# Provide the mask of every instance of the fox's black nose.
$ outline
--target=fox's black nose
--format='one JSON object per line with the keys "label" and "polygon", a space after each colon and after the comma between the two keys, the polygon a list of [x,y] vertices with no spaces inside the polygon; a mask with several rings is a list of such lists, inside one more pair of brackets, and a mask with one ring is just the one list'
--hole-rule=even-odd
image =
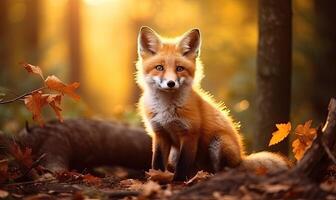
{"label": "fox's black nose", "polygon": [[173,81],[168,81],[167,85],[169,88],[173,88],[175,86],[175,82]]}

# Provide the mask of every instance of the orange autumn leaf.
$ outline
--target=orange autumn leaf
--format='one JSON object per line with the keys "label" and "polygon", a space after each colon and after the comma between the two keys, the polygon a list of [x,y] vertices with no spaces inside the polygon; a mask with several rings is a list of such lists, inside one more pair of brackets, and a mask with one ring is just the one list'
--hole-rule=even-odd
{"label": "orange autumn leaf", "polygon": [[53,76],[48,76],[46,80],[45,79],[45,84],[46,84],[48,88],[59,92],[63,94],[62,95],[66,94],[75,99],[75,100],[79,100],[80,98],[80,96],[79,95],[75,93],[75,91],[79,86],[80,85],[78,82],[74,82],[74,83],[68,85],[64,84],[61,80],[56,77],[57,76],[51,75]]}
{"label": "orange autumn leaf", "polygon": [[23,151],[21,148],[17,143],[13,143],[10,147],[10,152],[13,157],[20,163],[26,167],[29,168],[31,167],[33,163],[32,154],[32,149],[26,147]]}
{"label": "orange autumn leaf", "polygon": [[44,81],[44,77],[41,69],[39,68],[41,67],[36,66],[26,63],[22,63],[22,66],[30,73],[36,74],[40,76],[41,76],[41,77]]}
{"label": "orange autumn leaf", "polygon": [[63,118],[61,114],[62,109],[60,107],[61,102],[62,98],[62,95],[58,94],[45,94],[47,95],[42,95],[47,97],[46,99],[47,103],[51,106],[59,120],[62,122],[63,122]]}
{"label": "orange autumn leaf", "polygon": [[173,173],[166,170],[166,171],[157,170],[153,169],[150,169],[146,174],[148,176],[148,180],[150,180],[161,183],[169,183],[173,181],[174,175]]}
{"label": "orange autumn leaf", "polygon": [[294,154],[294,156],[296,159],[297,160],[301,160],[306,150],[306,148],[307,146],[298,139],[297,139],[292,142],[292,150]]}
{"label": "orange autumn leaf", "polygon": [[311,128],[311,126],[312,120],[308,120],[304,125],[298,125],[295,130],[295,134],[297,135],[297,139],[293,141],[292,146],[294,155],[297,160],[301,160],[306,151],[310,148],[316,136],[317,131],[315,128]]}
{"label": "orange autumn leaf", "polygon": [[291,123],[289,122],[286,124],[276,124],[276,126],[278,129],[278,130],[272,133],[272,137],[269,143],[269,146],[276,144],[280,142],[287,137],[291,129]]}
{"label": "orange autumn leaf", "polygon": [[34,92],[30,95],[29,95],[24,98],[24,102],[27,108],[33,115],[33,120],[39,122],[42,127],[43,124],[43,119],[41,113],[42,107],[46,105],[47,101],[46,102],[47,97],[42,95],[42,92],[38,91],[39,92]]}
{"label": "orange autumn leaf", "polygon": [[214,175],[212,174],[211,174],[205,171],[201,170],[202,171],[198,171],[196,175],[186,182],[184,183],[187,185],[191,185],[205,180],[211,177],[212,176]]}
{"label": "orange autumn leaf", "polygon": [[311,128],[311,126],[312,120],[306,121],[304,125],[298,125],[295,130],[295,134],[299,136],[301,138],[302,142],[304,142],[308,144],[310,143],[311,144],[314,139],[315,139],[317,131],[315,128]]}
{"label": "orange autumn leaf", "polygon": [[101,178],[94,176],[90,174],[87,174],[83,175],[83,181],[88,184],[93,185],[97,185],[95,186],[101,185],[102,181]]}

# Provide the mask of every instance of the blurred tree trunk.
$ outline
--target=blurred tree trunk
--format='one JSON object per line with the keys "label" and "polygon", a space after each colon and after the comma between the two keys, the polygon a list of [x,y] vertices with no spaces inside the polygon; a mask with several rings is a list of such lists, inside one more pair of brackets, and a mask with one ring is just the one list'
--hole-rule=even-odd
{"label": "blurred tree trunk", "polygon": [[25,35],[24,33],[25,41],[25,52],[26,50],[28,57],[25,59],[29,59],[26,61],[33,64],[37,64],[39,60],[39,33],[40,17],[41,17],[40,13],[41,9],[40,10],[41,1],[39,0],[28,0],[24,2],[26,6],[25,21]]}
{"label": "blurred tree trunk", "polygon": [[[255,140],[256,146],[255,150],[265,150],[267,147],[272,134],[276,129],[275,123],[287,123],[290,119],[291,78],[291,63],[292,59],[291,55],[292,33],[292,19],[291,0],[259,0],[259,37],[257,61],[257,97],[256,101],[257,105],[257,130]],[[275,146],[269,150],[278,151],[284,154],[288,154],[288,139]]]}
{"label": "blurred tree trunk", "polygon": [[1,68],[0,79],[1,80],[0,84],[6,83],[5,82],[8,76],[5,75],[10,67],[10,58],[9,43],[8,36],[9,32],[7,26],[8,28],[8,14],[9,0],[1,0],[0,3],[0,70]]}
{"label": "blurred tree trunk", "polygon": [[82,68],[81,70],[82,65],[81,58],[81,42],[80,44],[81,36],[80,32],[81,30],[81,24],[80,19],[81,15],[80,13],[81,5],[81,1],[79,0],[70,0],[72,1],[68,1],[68,15],[67,19],[68,27],[67,29],[68,33],[69,46],[70,68],[70,81],[77,81],[81,82]]}
{"label": "blurred tree trunk", "polygon": [[322,0],[314,0],[315,5],[316,19],[315,29],[317,33],[317,38],[315,52],[314,51],[315,59],[314,69],[313,77],[314,75],[313,102],[313,107],[314,117],[321,122],[326,113],[327,112],[325,108],[328,104],[330,97],[336,97],[336,61],[335,57],[336,53],[336,25],[335,27],[336,14],[335,10],[336,6],[336,1]]}

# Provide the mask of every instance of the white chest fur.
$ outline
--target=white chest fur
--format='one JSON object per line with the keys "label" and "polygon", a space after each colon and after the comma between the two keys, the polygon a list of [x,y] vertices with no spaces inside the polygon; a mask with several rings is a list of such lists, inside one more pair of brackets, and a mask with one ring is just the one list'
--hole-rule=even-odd
{"label": "white chest fur", "polygon": [[162,91],[151,91],[144,94],[144,102],[145,106],[149,108],[152,113],[153,113],[152,118],[148,119],[152,126],[153,130],[158,129],[164,129],[165,131],[172,132],[177,130],[177,129],[181,130],[182,129],[187,129],[188,125],[188,120],[183,118],[178,115],[178,109],[184,106],[188,93],[174,93]]}

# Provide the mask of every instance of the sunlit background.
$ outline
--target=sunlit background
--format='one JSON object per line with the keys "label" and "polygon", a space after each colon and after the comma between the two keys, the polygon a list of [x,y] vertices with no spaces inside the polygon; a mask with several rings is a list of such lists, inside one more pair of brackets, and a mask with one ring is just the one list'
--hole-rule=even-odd
{"label": "sunlit background", "polygon": [[[201,85],[213,94],[217,100],[224,101],[236,120],[241,121],[243,134],[247,136],[247,141],[253,141],[250,135],[254,130],[256,75],[257,27],[257,1],[231,0],[210,0],[206,1],[178,0],[17,0],[0,0],[0,85],[7,95],[19,94],[38,87],[40,83],[37,77],[28,75],[18,64],[22,60],[41,67],[45,74],[54,74],[67,82],[77,81],[81,83],[80,91],[82,98],[81,103],[66,100],[63,113],[67,117],[96,117],[121,120],[131,123],[139,124],[139,118],[135,112],[136,103],[139,96],[139,90],[134,81],[136,55],[136,39],[139,28],[143,25],[149,26],[161,34],[167,36],[176,36],[194,27],[200,28],[202,36],[202,46],[201,57],[205,67],[205,77]],[[313,117],[309,93],[305,92],[311,85],[313,63],[310,54],[314,47],[313,6],[312,0],[293,0],[293,7],[293,52],[293,63],[292,120],[302,122]],[[31,121],[31,117],[22,104],[17,103],[10,105],[0,105],[0,126],[3,131],[13,132],[22,127],[26,120]],[[54,118],[46,113],[48,119]]]}

